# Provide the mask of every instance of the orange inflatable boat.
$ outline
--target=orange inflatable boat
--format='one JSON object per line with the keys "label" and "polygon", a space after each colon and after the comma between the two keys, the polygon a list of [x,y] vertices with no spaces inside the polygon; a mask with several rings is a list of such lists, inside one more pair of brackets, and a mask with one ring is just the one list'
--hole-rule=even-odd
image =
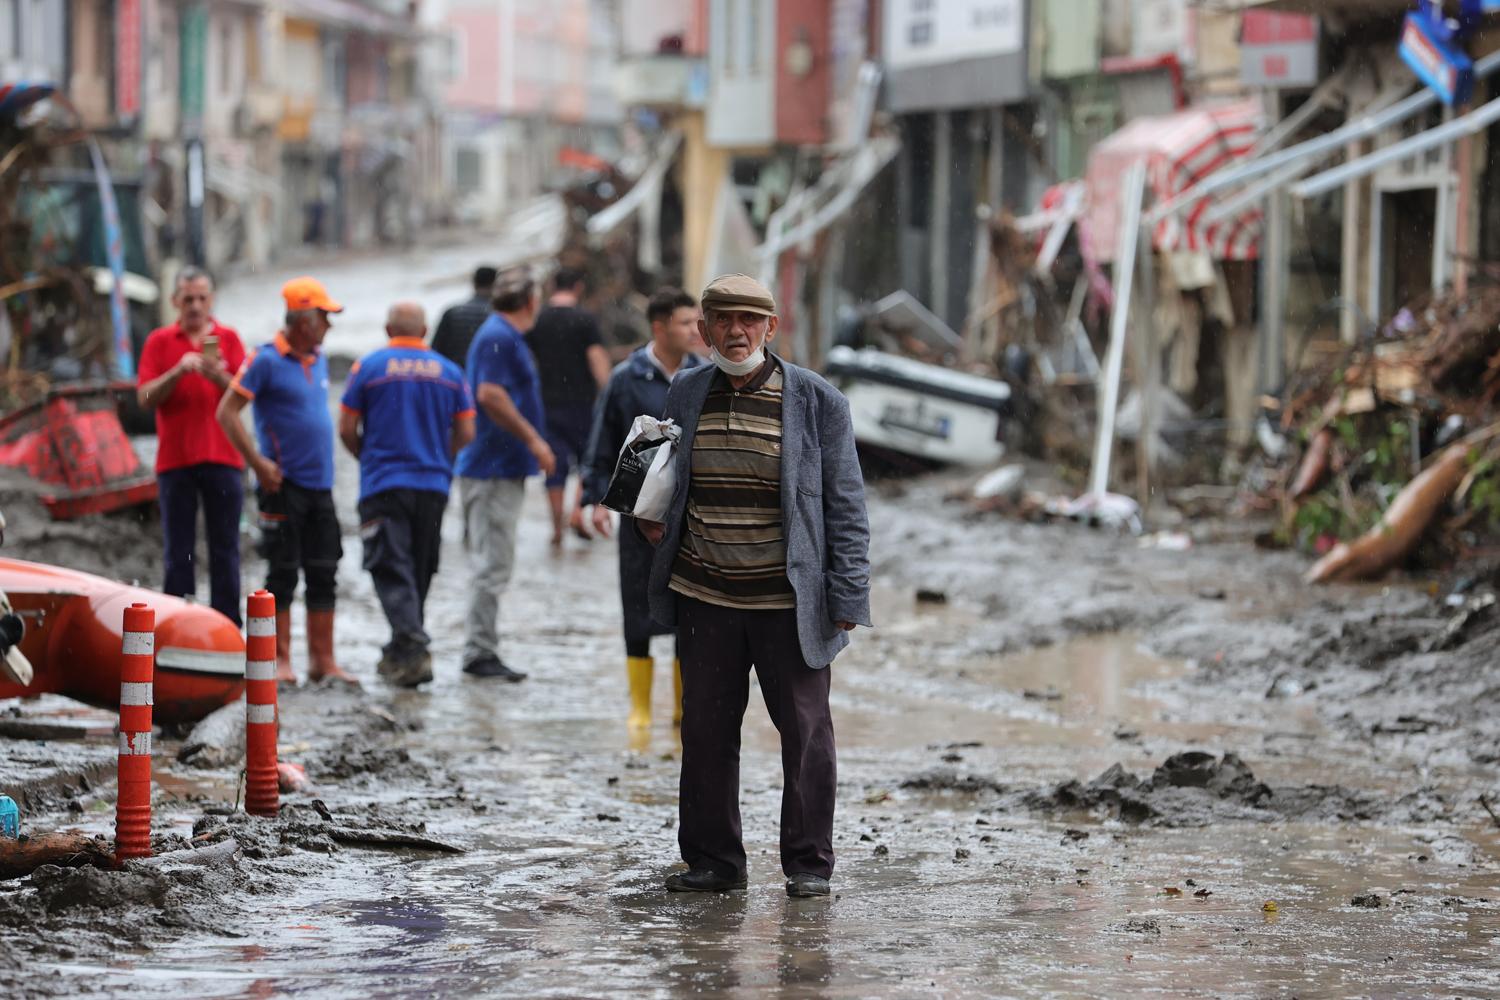
{"label": "orange inflatable boat", "polygon": [[196,721],[218,707],[240,697],[244,689],[244,641],[239,629],[228,618],[211,608],[84,573],[36,563],[0,558],[0,588],[25,623],[26,632],[19,648],[35,669],[31,684],[24,686],[0,678],[0,699],[56,692],[102,708],[118,708],[123,610],[138,600],[154,609],[156,621],[154,703],[154,721],[167,724]]}

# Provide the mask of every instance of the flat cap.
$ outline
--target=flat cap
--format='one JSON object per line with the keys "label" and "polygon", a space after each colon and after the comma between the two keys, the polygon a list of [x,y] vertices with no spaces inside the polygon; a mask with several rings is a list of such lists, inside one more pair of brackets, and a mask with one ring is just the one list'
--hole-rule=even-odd
{"label": "flat cap", "polygon": [[701,297],[702,309],[709,310],[743,311],[770,316],[776,315],[776,305],[772,293],[757,280],[747,275],[735,273],[716,277],[706,286]]}

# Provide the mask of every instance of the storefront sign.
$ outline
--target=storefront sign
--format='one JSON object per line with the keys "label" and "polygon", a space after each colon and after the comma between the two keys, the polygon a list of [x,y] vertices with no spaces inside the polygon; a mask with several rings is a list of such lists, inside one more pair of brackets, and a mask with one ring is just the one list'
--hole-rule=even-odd
{"label": "storefront sign", "polygon": [[883,12],[886,108],[898,113],[1008,104],[1023,100],[1029,91],[1025,52],[1026,6],[1021,0],[889,0]]}
{"label": "storefront sign", "polygon": [[1024,6],[1021,0],[894,0],[886,6],[885,54],[888,67],[893,70],[951,62],[972,58],[1019,52],[1024,44]]}
{"label": "storefront sign", "polygon": [[1438,94],[1449,106],[1467,103],[1473,87],[1473,64],[1451,31],[1447,31],[1442,23],[1425,13],[1413,12],[1406,16],[1399,52],[1401,57],[1417,76]]}
{"label": "storefront sign", "polygon": [[1243,16],[1241,39],[1242,83],[1249,87],[1280,88],[1313,87],[1319,82],[1318,65],[1318,22],[1313,16],[1248,10]]}
{"label": "storefront sign", "polygon": [[138,116],[141,110],[142,50],[142,13],[140,0],[117,0],[115,7],[115,78],[114,83],[116,112],[119,119],[130,120]]}

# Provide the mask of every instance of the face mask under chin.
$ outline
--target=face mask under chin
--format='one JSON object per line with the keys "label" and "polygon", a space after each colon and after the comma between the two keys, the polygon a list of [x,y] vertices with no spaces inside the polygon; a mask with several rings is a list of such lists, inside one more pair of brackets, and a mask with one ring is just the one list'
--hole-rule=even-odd
{"label": "face mask under chin", "polygon": [[752,374],[765,362],[764,344],[741,361],[736,362],[724,357],[716,348],[711,346],[710,359],[719,369],[727,375],[738,377],[743,377]]}

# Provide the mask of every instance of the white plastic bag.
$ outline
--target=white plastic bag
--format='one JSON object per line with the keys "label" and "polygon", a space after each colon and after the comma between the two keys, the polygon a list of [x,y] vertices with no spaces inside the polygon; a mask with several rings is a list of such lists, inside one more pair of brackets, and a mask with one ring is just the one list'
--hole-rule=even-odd
{"label": "white plastic bag", "polygon": [[646,415],[636,417],[619,454],[613,476],[601,504],[609,509],[645,520],[665,521],[675,488],[675,451],[681,432],[672,420],[662,420]]}

